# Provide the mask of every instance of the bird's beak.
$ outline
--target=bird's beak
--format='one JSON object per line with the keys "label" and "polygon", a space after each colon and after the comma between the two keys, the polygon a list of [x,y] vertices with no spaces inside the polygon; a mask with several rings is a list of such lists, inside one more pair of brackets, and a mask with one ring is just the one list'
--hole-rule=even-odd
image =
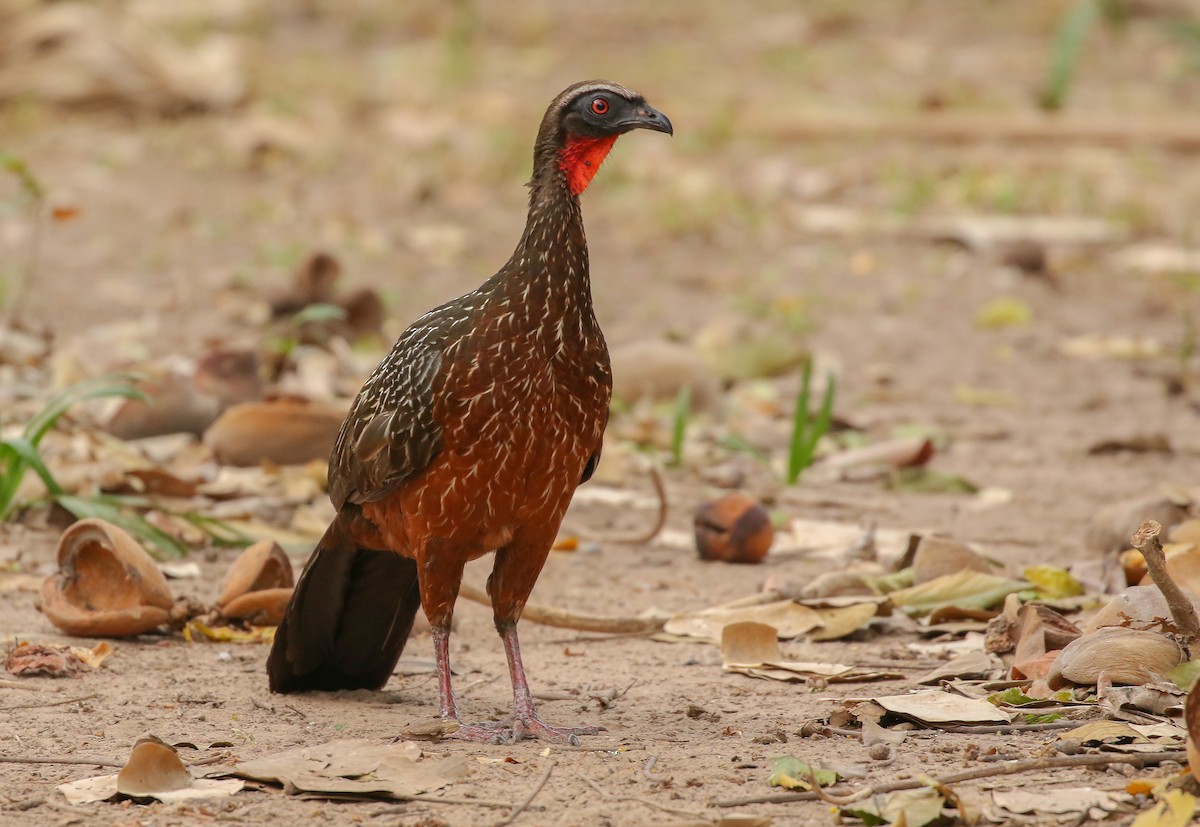
{"label": "bird's beak", "polygon": [[647,129],[673,135],[673,126],[667,116],[649,105],[643,103],[636,108],[632,115],[619,122],[617,126],[626,131],[637,129]]}

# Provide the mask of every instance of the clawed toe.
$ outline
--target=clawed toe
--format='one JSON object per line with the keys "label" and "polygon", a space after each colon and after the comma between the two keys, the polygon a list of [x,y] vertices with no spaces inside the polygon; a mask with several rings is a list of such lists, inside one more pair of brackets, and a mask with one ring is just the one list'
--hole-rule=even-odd
{"label": "clawed toe", "polygon": [[580,735],[595,735],[607,730],[603,727],[590,726],[582,727],[555,727],[547,724],[535,716],[514,718],[511,723],[501,722],[482,722],[469,724],[459,723],[455,731],[446,734],[448,738],[479,743],[504,744],[511,744],[524,739],[534,739],[546,742],[580,746]]}

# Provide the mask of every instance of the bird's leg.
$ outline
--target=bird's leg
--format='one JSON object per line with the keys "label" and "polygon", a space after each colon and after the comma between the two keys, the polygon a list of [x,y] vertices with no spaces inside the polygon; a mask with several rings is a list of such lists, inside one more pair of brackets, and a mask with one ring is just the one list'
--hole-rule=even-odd
{"label": "bird's leg", "polygon": [[418,558],[418,574],[422,605],[432,629],[439,691],[439,714],[442,719],[456,725],[451,737],[476,741],[503,741],[509,738],[504,724],[497,723],[465,724],[460,719],[453,693],[449,651],[449,642],[454,605],[461,583],[465,560],[437,540],[432,540]]}
{"label": "bird's leg", "polygon": [[603,730],[597,727],[561,728],[551,726],[542,721],[536,713],[521,656],[516,623],[548,554],[555,533],[551,529],[546,536],[516,538],[506,546],[497,551],[494,567],[487,584],[493,605],[495,625],[504,645],[513,691],[514,711],[512,726],[513,741],[528,737],[578,746],[578,735],[596,734]]}
{"label": "bird's leg", "polygon": [[508,664],[514,699],[513,740],[519,740],[524,737],[533,737],[542,740],[579,745],[579,735],[591,735],[600,733],[604,728],[595,726],[568,728],[551,726],[540,719],[536,712],[523,665],[515,622],[502,622],[497,620],[497,628],[503,642]]}

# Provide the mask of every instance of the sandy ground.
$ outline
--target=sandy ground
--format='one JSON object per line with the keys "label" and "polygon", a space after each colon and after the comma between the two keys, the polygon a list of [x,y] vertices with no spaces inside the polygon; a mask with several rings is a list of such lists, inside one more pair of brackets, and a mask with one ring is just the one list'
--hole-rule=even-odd
{"label": "sandy ground", "polygon": [[[50,226],[24,315],[56,332],[58,348],[100,326],[129,321],[153,332],[150,356],[190,353],[207,341],[245,338],[247,322],[231,295],[266,295],[314,245],[336,253],[352,286],[372,285],[386,298],[391,335],[428,307],[477,284],[505,258],[522,225],[528,145],[543,104],[571,80],[603,75],[639,88],[676,123],[676,140],[624,139],[585,199],[598,314],[614,348],[644,339],[683,338],[721,318],[754,325],[774,313],[803,323],[807,345],[840,375],[837,413],[873,439],[919,430],[939,438],[933,468],[1009,494],[992,501],[971,495],[888,490],[876,479],[778,485],[776,470],[754,467],[748,484],[782,516],[943,533],[978,544],[1016,573],[1029,563],[1085,561],[1084,528],[1101,504],[1193,483],[1200,431],[1194,392],[1170,393],[1197,309],[1195,273],[1138,270],[1121,256],[1139,242],[1192,245],[1200,177],[1190,156],[1154,146],[979,141],[953,145],[875,137],[799,140],[796,124],[816,113],[913,114],[940,108],[1006,119],[1033,110],[1061,4],[763,3],[744,13],[720,4],[520,4],[507,13],[486,7],[309,2],[228,25],[248,41],[253,101],[237,112],[169,120],[108,110],[69,113],[26,100],[0,108],[0,146],[23,158],[45,183],[51,205],[79,207],[80,217]],[[426,743],[427,754],[469,756],[471,775],[434,796],[515,804],[554,766],[546,786],[516,824],[696,824],[734,813],[774,816],[776,824],[830,823],[827,804],[716,806],[717,801],[766,794],[771,757],[785,753],[845,769],[873,782],[977,766],[978,753],[1039,754],[1050,735],[966,736],[916,730],[884,768],[854,738],[801,738],[800,725],[836,711],[844,699],[904,692],[932,662],[905,649],[917,636],[888,627],[833,644],[784,643],[790,656],[898,669],[905,680],[815,688],[723,674],[716,647],[566,632],[525,623],[520,627],[532,683],[550,722],[606,726],[580,748]],[[101,670],[67,681],[31,681],[34,691],[0,688],[0,754],[122,757],[143,733],[243,759],[346,737],[385,741],[437,708],[428,636],[415,637],[405,654],[414,674],[397,675],[384,691],[273,697],[265,686],[266,647],[187,643],[178,638],[121,641]],[[64,805],[53,786],[98,773],[89,765],[0,763],[0,820],[7,824],[367,823],[476,825],[500,821],[506,810],[468,804],[304,801],[268,788],[201,806]],[[747,568],[702,563],[687,549],[602,543],[596,550],[553,554],[532,600],[602,615],[701,608],[755,593],[769,576],[803,582],[830,564],[787,554]],[[1154,16],[1092,33],[1067,114],[1150,124],[1183,114],[1200,93],[1195,57]],[[1048,243],[1049,275],[1030,275],[1006,263],[1003,245],[938,244],[915,232],[888,233],[869,220],[849,230],[816,230],[812,210],[837,207],[861,216],[1058,215],[1109,221],[1113,231],[1098,244]],[[452,647],[463,711],[472,719],[503,715],[510,698],[504,659],[486,609],[462,603]],[[671,529],[688,530],[692,508],[715,493],[708,471],[727,459],[702,438],[738,424],[733,403],[695,421],[693,451],[667,478]],[[0,592],[0,635],[5,640],[64,641],[23,589]],[[57,535],[38,515],[0,529],[22,573],[46,571]],[[1082,336],[1153,338],[1159,355],[1148,359],[1076,358],[1063,344]],[[16,207],[0,214],[0,272],[11,291],[30,228]],[[1057,785],[1124,788],[1122,771],[1064,770],[1013,782],[1052,793]],[[204,577],[175,583],[177,592],[210,601],[234,551],[198,552]],[[1163,433],[1170,452],[1089,454],[1095,442]],[[978,313],[1002,297],[1032,311],[1026,324],[989,328]],[[572,512],[572,525],[637,524],[639,518],[593,502]],[[244,147],[260,123],[283,124],[284,146],[253,157]],[[746,438],[780,459],[787,423],[779,416]],[[646,483],[618,460],[602,483],[641,490]],[[796,386],[788,376],[765,385],[785,407]],[[639,427],[617,416],[612,445]],[[467,575],[481,584],[486,560]]]}

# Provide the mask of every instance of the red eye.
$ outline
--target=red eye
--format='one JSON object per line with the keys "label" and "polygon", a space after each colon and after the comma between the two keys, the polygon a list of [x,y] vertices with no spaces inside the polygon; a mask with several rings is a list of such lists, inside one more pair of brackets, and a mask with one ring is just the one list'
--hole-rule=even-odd
{"label": "red eye", "polygon": [[602,116],[606,114],[609,110],[609,104],[607,100],[601,97],[598,97],[591,102],[591,110],[594,114]]}

